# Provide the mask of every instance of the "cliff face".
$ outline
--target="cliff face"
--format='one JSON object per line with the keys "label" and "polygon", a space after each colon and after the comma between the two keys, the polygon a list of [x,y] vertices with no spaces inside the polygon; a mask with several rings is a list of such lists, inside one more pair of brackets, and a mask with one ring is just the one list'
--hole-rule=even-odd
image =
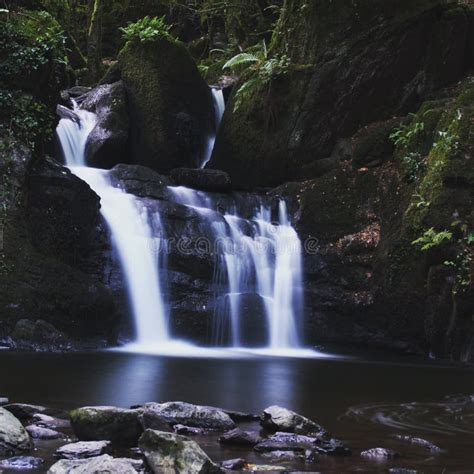
{"label": "cliff face", "polygon": [[334,161],[331,156],[338,139],[351,136],[363,126],[414,110],[426,95],[461,78],[468,67],[473,14],[466,8],[440,1],[412,2],[331,2],[317,1],[305,3],[286,1],[271,47],[273,57],[286,57],[289,63],[285,71],[245,100],[243,105],[235,110],[235,95],[226,112],[209,167],[227,170],[236,185],[246,188],[277,185],[290,179],[303,179],[320,175],[333,167]]}

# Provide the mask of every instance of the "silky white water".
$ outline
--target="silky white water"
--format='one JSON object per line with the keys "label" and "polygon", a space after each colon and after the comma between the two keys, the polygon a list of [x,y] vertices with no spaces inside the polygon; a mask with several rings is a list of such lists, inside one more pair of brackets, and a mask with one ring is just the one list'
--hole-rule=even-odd
{"label": "silky white water", "polygon": [[145,207],[141,205],[137,198],[112,186],[109,177],[109,171],[85,167],[85,147],[88,135],[95,125],[96,119],[94,114],[75,107],[74,111],[80,119],[79,124],[67,119],[60,120],[57,130],[66,163],[72,172],[87,183],[101,199],[101,212],[110,229],[114,246],[117,252],[123,271],[131,308],[134,316],[136,332],[136,344],[146,346],[169,342],[168,326],[159,275],[159,252],[154,252],[159,247],[156,235],[151,226],[151,217],[154,224],[159,226],[159,215],[149,216]]}
{"label": "silky white water", "polygon": [[[203,219],[211,220],[219,207],[221,222],[211,226],[213,239],[229,239],[233,244],[222,249],[223,272],[226,277],[226,290],[223,295],[230,304],[228,313],[231,349],[206,349],[173,339],[170,333],[160,274],[159,247],[162,238],[159,213],[151,215],[139,199],[116,188],[111,184],[110,171],[87,167],[85,163],[85,149],[88,136],[96,124],[95,114],[74,107],[74,111],[80,119],[78,123],[62,118],[57,129],[66,163],[72,172],[89,184],[101,199],[101,212],[110,229],[114,246],[120,259],[136,329],[136,342],[126,346],[121,350],[162,354],[228,357],[246,353],[269,355],[305,357],[318,357],[322,355],[302,348],[299,327],[302,309],[302,252],[301,243],[289,219],[285,202],[280,200],[277,222],[272,223],[272,211],[268,200],[263,198],[253,217],[245,219],[240,216],[235,202],[223,210],[214,195],[182,187],[169,187],[174,201],[194,208]],[[247,336],[242,329],[242,316],[241,297],[246,294],[257,294],[263,303],[266,321],[267,343],[258,348],[248,348],[245,341]],[[222,116],[224,100],[216,111]]]}
{"label": "silky white water", "polygon": [[200,167],[204,168],[211,158],[217,136],[217,132],[221,122],[225,109],[225,104],[224,97],[222,89],[211,87],[212,98],[215,115],[214,131],[208,136],[205,153]]}

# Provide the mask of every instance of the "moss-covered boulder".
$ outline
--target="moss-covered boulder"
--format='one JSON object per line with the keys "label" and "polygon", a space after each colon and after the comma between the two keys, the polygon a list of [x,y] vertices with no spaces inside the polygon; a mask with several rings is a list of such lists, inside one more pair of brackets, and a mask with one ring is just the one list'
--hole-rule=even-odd
{"label": "moss-covered boulder", "polygon": [[83,407],[72,411],[70,414],[72,426],[77,437],[81,440],[87,441],[102,440],[108,440],[115,444],[125,446],[136,446],[138,440],[143,431],[142,427],[139,420],[142,410],[136,409],[123,409],[114,407],[102,406],[96,407]]}
{"label": "moss-covered boulder", "polygon": [[32,444],[29,435],[17,418],[8,411],[3,408],[0,408],[0,456],[10,455],[9,454],[28,450],[32,448]]}
{"label": "moss-covered boulder", "polygon": [[161,38],[154,41],[143,42],[129,41],[120,53],[119,60],[121,75],[127,91],[131,126],[130,133],[130,150],[132,163],[147,166],[159,172],[168,173],[171,169],[181,167],[199,167],[206,155],[207,139],[213,128],[214,114],[211,93],[207,85],[200,75],[196,65],[184,46],[178,42],[167,38]]}
{"label": "moss-covered boulder", "polygon": [[287,0],[274,37],[271,53],[275,58],[287,57],[290,62],[283,74],[276,75],[269,83],[246,95],[241,106],[236,111],[236,92],[227,108],[209,167],[227,171],[235,185],[247,188],[276,185],[289,179],[302,179],[317,176],[320,170],[316,163],[329,157],[337,141],[351,136],[363,126],[407,113],[419,105],[424,95],[459,79],[468,67],[469,14],[466,8],[439,0],[388,2],[369,1],[361,3],[319,0],[310,2]]}

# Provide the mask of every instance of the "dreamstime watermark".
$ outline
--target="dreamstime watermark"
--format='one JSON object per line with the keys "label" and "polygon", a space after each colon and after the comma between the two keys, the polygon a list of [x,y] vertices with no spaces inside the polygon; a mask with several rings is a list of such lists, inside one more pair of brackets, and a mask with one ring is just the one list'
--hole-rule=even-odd
{"label": "dreamstime watermark", "polygon": [[161,235],[150,240],[149,244],[154,254],[164,255],[177,254],[184,256],[190,256],[239,255],[250,254],[257,258],[260,256],[277,255],[316,255],[319,251],[319,239],[312,237],[308,237],[302,242],[298,239],[280,239],[273,240],[260,237],[253,239],[249,237],[244,237],[238,240],[233,239],[229,237],[219,237],[212,239],[202,236],[192,238],[184,236],[177,239],[173,237],[165,238]]}

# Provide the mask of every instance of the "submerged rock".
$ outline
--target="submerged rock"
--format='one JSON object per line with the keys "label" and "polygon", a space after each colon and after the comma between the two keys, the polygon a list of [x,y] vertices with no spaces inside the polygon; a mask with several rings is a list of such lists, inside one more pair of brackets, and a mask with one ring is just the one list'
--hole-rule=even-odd
{"label": "submerged rock", "polygon": [[64,434],[48,428],[38,426],[33,424],[26,426],[26,430],[33,439],[38,439],[47,440],[58,439],[66,436]]}
{"label": "submerged rock", "polygon": [[315,447],[315,450],[320,454],[332,456],[350,456],[353,452],[340,441],[335,439],[331,439],[329,440],[324,440]]}
{"label": "submerged rock", "polygon": [[285,408],[278,406],[271,406],[264,410],[261,416],[261,426],[272,431],[280,431],[301,434],[311,434],[319,436],[323,436],[326,432],[324,428],[315,422],[305,417]]}
{"label": "submerged rock", "polygon": [[74,443],[70,443],[61,447],[57,449],[56,454],[57,457],[67,459],[78,459],[89,458],[99,456],[106,453],[109,449],[111,445],[110,441],[82,441]]}
{"label": "submerged rock", "polygon": [[85,407],[74,410],[70,413],[72,426],[76,435],[80,440],[89,441],[96,441],[107,440],[119,445],[135,446],[143,430],[139,420],[142,411],[105,406],[100,406],[96,407]]}
{"label": "submerged rock", "polygon": [[144,408],[142,421],[145,428],[161,427],[165,423],[171,426],[178,424],[182,424],[191,427],[201,428],[207,430],[227,430],[235,428],[235,424],[229,416],[223,411],[217,408],[190,404],[185,402],[168,402],[164,403],[147,403]]}
{"label": "submerged rock", "polygon": [[42,458],[29,456],[16,456],[0,461],[0,469],[12,470],[17,471],[37,470],[42,468],[45,462]]}
{"label": "submerged rock", "polygon": [[209,169],[178,168],[171,170],[170,176],[176,185],[212,192],[226,192],[231,191],[232,187],[230,178],[228,174],[222,171]]}
{"label": "submerged rock", "polygon": [[68,460],[64,459],[57,462],[48,470],[48,474],[123,474],[136,474],[138,471],[134,468],[133,464],[130,460],[122,458],[114,458],[109,455],[105,454],[101,456],[88,459],[74,460]]}
{"label": "submerged rock", "polygon": [[222,444],[237,446],[250,446],[252,447],[259,443],[262,439],[258,432],[245,431],[239,428],[235,429],[225,433],[219,438],[219,442]]}
{"label": "submerged rock", "polygon": [[154,474],[161,474],[167,472],[176,472],[190,474],[211,474],[223,472],[221,468],[212,462],[198,444],[188,438],[172,433],[163,432],[147,429],[141,437],[139,441],[139,446],[145,456],[148,465]]}
{"label": "submerged rock", "polygon": [[199,428],[186,426],[181,424],[178,424],[173,426],[173,430],[178,434],[187,436],[190,435],[200,435],[205,433],[204,429]]}
{"label": "submerged rock", "polygon": [[388,449],[378,447],[380,448],[372,448],[368,450],[361,452],[361,456],[366,458],[381,459],[394,459],[400,457],[400,455],[398,452]]}
{"label": "submerged rock", "polygon": [[437,446],[433,443],[427,440],[422,438],[405,435],[396,435],[395,438],[400,441],[408,443],[422,447],[428,450],[433,453],[437,453],[442,452],[442,449]]}
{"label": "submerged rock", "polygon": [[20,451],[28,451],[32,446],[30,438],[27,432],[18,419],[11,413],[4,408],[0,408],[0,456],[8,455]]}

